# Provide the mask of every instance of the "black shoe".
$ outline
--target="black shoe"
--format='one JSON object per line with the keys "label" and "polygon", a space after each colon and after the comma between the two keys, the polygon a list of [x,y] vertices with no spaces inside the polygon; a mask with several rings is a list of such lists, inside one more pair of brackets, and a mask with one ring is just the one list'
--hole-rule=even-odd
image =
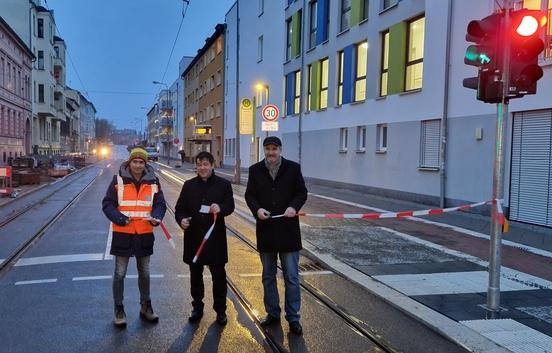
{"label": "black shoe", "polygon": [[216,321],[219,325],[224,326],[227,324],[227,315],[224,313],[220,313],[222,314],[217,314],[216,319]]}
{"label": "black shoe", "polygon": [[264,327],[270,326],[272,325],[280,322],[280,318],[271,315],[267,315],[267,316],[261,319],[260,321],[260,325]]}
{"label": "black shoe", "polygon": [[202,319],[203,313],[203,311],[194,309],[188,319],[189,322],[192,323],[198,322]]}
{"label": "black shoe", "polygon": [[297,335],[302,335],[302,327],[299,321],[294,321],[290,323],[289,324],[290,332],[291,332]]}

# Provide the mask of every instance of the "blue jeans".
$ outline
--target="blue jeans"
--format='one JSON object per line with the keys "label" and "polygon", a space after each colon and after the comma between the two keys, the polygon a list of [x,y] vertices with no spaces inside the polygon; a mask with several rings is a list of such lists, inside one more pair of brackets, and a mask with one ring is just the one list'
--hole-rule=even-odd
{"label": "blue jeans", "polygon": [[[129,261],[129,257],[117,256],[115,258],[115,269],[113,279],[113,289],[114,305],[123,305],[124,287],[124,281],[126,274]],[[145,256],[143,257],[136,257],[138,276],[138,283],[140,294],[140,303],[142,304],[150,300],[150,272],[149,270],[150,256]]]}
{"label": "blue jeans", "polygon": [[299,252],[282,252],[278,253],[272,252],[261,252],[260,256],[263,267],[262,278],[264,293],[264,304],[266,312],[271,316],[279,318],[281,310],[279,303],[279,296],[276,279],[277,269],[277,257],[279,256],[285,283],[285,319],[289,322],[299,321],[300,317],[299,311],[301,303],[298,268],[299,256]]}

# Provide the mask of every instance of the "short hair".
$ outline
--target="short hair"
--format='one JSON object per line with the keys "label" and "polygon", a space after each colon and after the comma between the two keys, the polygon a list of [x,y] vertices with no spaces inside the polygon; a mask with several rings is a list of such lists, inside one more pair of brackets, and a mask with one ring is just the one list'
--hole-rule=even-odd
{"label": "short hair", "polygon": [[204,160],[208,160],[211,165],[215,164],[214,163],[214,159],[213,155],[209,152],[205,151],[201,151],[196,155],[195,160],[196,164],[199,161]]}

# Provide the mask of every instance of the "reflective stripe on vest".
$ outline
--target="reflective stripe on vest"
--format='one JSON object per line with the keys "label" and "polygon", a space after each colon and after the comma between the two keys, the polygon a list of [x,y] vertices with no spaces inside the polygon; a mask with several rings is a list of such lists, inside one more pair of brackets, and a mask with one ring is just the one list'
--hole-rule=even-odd
{"label": "reflective stripe on vest", "polygon": [[134,184],[124,184],[121,176],[117,175],[117,182],[118,210],[123,214],[131,219],[130,225],[120,226],[113,224],[113,231],[131,234],[144,234],[153,232],[153,227],[147,219],[151,217],[151,213],[153,205],[153,200],[158,190],[158,185],[154,184],[142,184],[138,190],[136,188]]}

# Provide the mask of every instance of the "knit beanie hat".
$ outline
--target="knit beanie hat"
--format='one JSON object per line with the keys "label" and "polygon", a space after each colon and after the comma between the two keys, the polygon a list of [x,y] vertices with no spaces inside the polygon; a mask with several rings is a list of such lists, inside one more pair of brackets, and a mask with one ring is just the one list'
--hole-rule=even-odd
{"label": "knit beanie hat", "polygon": [[136,158],[140,158],[141,159],[145,162],[147,162],[147,159],[148,155],[146,150],[140,147],[136,147],[131,150],[129,158],[129,162]]}

